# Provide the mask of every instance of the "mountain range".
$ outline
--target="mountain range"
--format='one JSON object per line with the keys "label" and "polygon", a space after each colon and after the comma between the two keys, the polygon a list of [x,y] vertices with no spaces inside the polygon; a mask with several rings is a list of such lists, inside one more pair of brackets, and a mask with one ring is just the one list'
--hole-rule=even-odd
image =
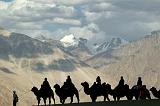
{"label": "mountain range", "polygon": [[[27,35],[16,33],[10,32],[2,28],[0,28],[0,88],[0,106],[7,106],[11,105],[12,97],[12,90],[16,90],[20,98],[19,105],[27,106],[32,105],[37,103],[33,93],[31,92],[24,95],[24,93],[30,90],[34,86],[40,87],[41,83],[42,83],[44,78],[47,77],[52,87],[56,83],[62,85],[68,75],[70,75],[77,88],[80,89],[81,87],[80,83],[83,81],[87,81],[92,85],[98,75],[102,78],[102,82],[106,82],[111,84],[113,89],[117,85],[120,78],[120,76],[124,76],[125,82],[133,86],[136,82],[138,77],[141,76],[144,84],[146,84],[148,88],[154,86],[160,88],[160,36],[160,31],[154,31],[149,35],[143,38],[133,42],[129,42],[121,38],[115,37],[99,44],[95,42],[92,46],[88,46],[88,40],[84,38],[76,38],[73,34],[64,36],[61,40],[55,40],[41,35],[35,38],[30,37]],[[81,101],[90,101],[89,97],[81,90],[80,95]],[[56,102],[59,103],[56,95]]]}

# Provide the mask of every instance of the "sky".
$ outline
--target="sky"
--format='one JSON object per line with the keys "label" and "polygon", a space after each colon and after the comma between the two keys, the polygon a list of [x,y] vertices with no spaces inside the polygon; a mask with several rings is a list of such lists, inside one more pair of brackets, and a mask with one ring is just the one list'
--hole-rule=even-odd
{"label": "sky", "polygon": [[135,40],[141,38],[146,35],[150,34],[150,32],[160,29],[160,0],[0,0],[0,26],[5,28],[11,31],[26,34],[33,37],[37,36],[42,35],[56,39],[61,39],[64,35],[72,34],[77,37],[81,37],[86,38],[91,41],[99,41],[106,40],[112,37],[120,37],[130,41]]}

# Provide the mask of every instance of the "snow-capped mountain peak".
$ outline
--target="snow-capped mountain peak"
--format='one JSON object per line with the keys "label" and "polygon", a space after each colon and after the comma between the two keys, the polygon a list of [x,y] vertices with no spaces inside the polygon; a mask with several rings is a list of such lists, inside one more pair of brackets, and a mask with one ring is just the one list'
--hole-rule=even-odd
{"label": "snow-capped mountain peak", "polygon": [[108,50],[114,49],[120,46],[128,43],[129,42],[121,38],[117,37],[113,37],[110,41],[106,41],[98,44],[99,43],[94,43],[92,50],[93,54],[97,54]]}
{"label": "snow-capped mountain peak", "polygon": [[11,34],[11,32],[5,29],[0,27],[0,35],[7,37],[9,37]]}
{"label": "snow-capped mountain peak", "polygon": [[63,37],[60,41],[63,43],[64,47],[66,47],[77,46],[78,44],[78,39],[72,34],[68,35],[67,35]]}

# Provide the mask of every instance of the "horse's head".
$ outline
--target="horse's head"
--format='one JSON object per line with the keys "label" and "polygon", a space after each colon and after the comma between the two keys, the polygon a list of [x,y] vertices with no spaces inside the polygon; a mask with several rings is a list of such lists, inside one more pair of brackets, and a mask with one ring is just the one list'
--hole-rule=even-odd
{"label": "horse's head", "polygon": [[84,81],[86,82],[83,82],[80,84],[84,87],[89,87],[89,86],[88,82]]}
{"label": "horse's head", "polygon": [[60,89],[60,85],[56,84],[54,86],[55,89]]}

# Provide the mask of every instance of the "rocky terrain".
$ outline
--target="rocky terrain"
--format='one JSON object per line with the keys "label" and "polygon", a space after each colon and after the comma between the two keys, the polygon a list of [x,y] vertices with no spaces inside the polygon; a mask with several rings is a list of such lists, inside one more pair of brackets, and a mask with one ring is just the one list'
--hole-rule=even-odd
{"label": "rocky terrain", "polygon": [[[103,48],[105,47],[109,47],[109,49],[104,49],[100,52],[93,54],[90,49],[87,45],[87,40],[83,38],[75,38],[72,36],[75,45],[67,46],[63,44],[64,40],[59,41],[51,39],[37,38],[32,38],[24,34],[12,33],[2,28],[0,30],[0,88],[0,106],[10,106],[12,103],[12,91],[16,90],[20,100],[19,103],[20,106],[27,106],[32,105],[37,103],[34,94],[30,91],[33,86],[38,86],[39,88],[45,77],[47,77],[53,89],[53,84],[57,83],[62,85],[68,75],[70,75],[72,79],[78,90],[82,87],[80,83],[84,81],[88,81],[92,85],[98,75],[102,78],[102,82],[106,82],[111,84],[113,89],[116,86],[120,78],[120,76],[124,76],[125,82],[133,86],[137,82],[137,77],[141,76],[144,84],[146,84],[148,88],[154,86],[160,89],[160,39],[160,31],[155,31],[146,37],[130,43],[124,43],[119,39],[112,39],[112,43],[108,43],[113,46],[109,46],[106,42],[106,46],[98,46]],[[80,96],[81,101],[90,101],[89,97],[81,90]],[[56,100],[56,104],[60,102],[55,94]],[[97,99],[102,100],[101,97]]]}

